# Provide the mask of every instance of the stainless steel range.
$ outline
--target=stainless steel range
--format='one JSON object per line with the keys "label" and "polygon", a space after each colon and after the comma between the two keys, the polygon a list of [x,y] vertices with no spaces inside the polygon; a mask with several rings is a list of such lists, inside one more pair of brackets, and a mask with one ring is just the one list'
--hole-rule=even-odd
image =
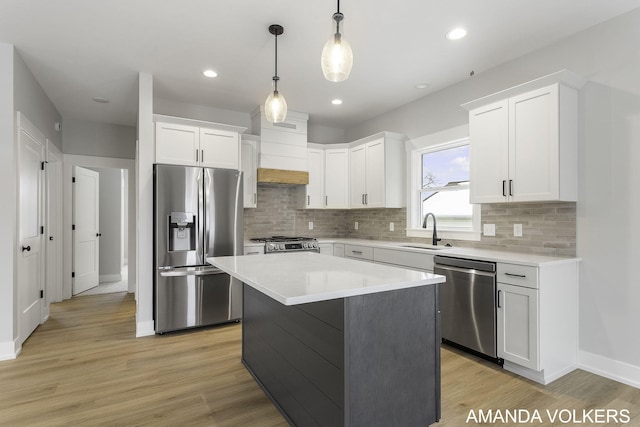
{"label": "stainless steel range", "polygon": [[273,236],[269,237],[249,239],[254,242],[265,242],[265,248],[264,253],[267,254],[280,253],[305,251],[310,252],[318,252],[320,251],[318,243],[315,238],[303,237]]}

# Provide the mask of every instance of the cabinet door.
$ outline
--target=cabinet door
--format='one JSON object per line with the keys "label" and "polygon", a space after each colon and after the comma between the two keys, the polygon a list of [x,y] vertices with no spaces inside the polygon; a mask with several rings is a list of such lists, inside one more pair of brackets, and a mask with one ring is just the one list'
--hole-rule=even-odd
{"label": "cabinet door", "polygon": [[509,159],[508,146],[508,101],[505,100],[470,111],[469,123],[470,129],[470,203],[491,203],[507,201],[508,187],[508,163]]}
{"label": "cabinet door", "polygon": [[365,201],[366,207],[374,208],[377,207],[385,207],[385,143],[383,138],[366,144],[366,192]]}
{"label": "cabinet door", "polygon": [[559,196],[559,122],[558,86],[554,85],[517,96],[509,99],[509,170],[511,201],[518,202],[550,200],[557,200]]}
{"label": "cabinet door", "polygon": [[155,136],[156,144],[156,163],[194,166],[198,164],[199,154],[199,128],[195,127],[168,123],[156,122]]}
{"label": "cabinet door", "polygon": [[321,243],[319,244],[320,254],[330,255],[333,256],[333,246],[335,246],[331,243]]}
{"label": "cabinet door", "polygon": [[539,362],[538,295],[538,291],[534,289],[500,283],[498,283],[497,334],[498,357],[528,368],[538,371],[540,370]]}
{"label": "cabinet door", "polygon": [[202,166],[216,168],[239,169],[239,135],[233,132],[212,129],[200,128],[200,162]]}
{"label": "cabinet door", "polygon": [[257,207],[257,142],[250,140],[242,140],[241,145],[241,169],[243,173],[243,190],[244,208],[253,208]]}
{"label": "cabinet door", "polygon": [[306,192],[307,198],[305,202],[305,208],[324,208],[324,151],[319,149],[307,149],[307,161],[309,176],[309,183],[306,187]]}
{"label": "cabinet door", "polygon": [[330,208],[349,208],[349,149],[327,149],[325,152],[325,207]]}
{"label": "cabinet door", "polygon": [[366,145],[363,145],[355,147],[350,150],[349,161],[349,175],[350,197],[350,208],[359,208],[364,207],[364,196],[366,192]]}

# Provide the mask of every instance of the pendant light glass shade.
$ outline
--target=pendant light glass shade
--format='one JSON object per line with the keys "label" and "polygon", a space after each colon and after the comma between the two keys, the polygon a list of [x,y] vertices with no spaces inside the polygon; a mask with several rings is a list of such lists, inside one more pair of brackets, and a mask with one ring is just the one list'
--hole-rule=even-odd
{"label": "pendant light glass shade", "polygon": [[325,45],[322,52],[321,63],[324,76],[327,80],[334,82],[338,82],[346,80],[349,76],[353,65],[353,54],[350,45],[346,40],[342,40],[339,33],[336,33]]}
{"label": "pendant light glass shade", "polygon": [[265,103],[265,111],[266,119],[270,122],[275,123],[279,123],[283,122],[286,118],[287,112],[287,104],[285,98],[276,89],[271,93],[270,93]]}
{"label": "pendant light glass shade", "polygon": [[281,123],[286,119],[287,111],[287,104],[283,95],[278,92],[278,83],[279,79],[277,71],[277,36],[283,34],[284,30],[282,26],[275,24],[269,26],[269,33],[275,36],[275,71],[272,79],[274,84],[274,89],[269,95],[265,103],[265,116],[268,121],[274,123]]}
{"label": "pendant light glass shade", "polygon": [[350,44],[345,40],[343,40],[340,31],[340,22],[344,19],[344,15],[340,11],[340,0],[337,0],[337,11],[333,14],[332,18],[335,22],[336,28],[335,34],[332,35],[323,48],[321,59],[321,67],[325,78],[330,81],[335,82],[345,81],[349,77],[353,64],[353,54]]}

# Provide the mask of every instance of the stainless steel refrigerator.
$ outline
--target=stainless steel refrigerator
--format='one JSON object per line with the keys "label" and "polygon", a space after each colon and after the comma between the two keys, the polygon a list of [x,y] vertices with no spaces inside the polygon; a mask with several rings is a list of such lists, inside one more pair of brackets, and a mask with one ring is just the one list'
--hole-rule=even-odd
{"label": "stainless steel refrigerator", "polygon": [[243,210],[242,175],[238,170],[161,165],[154,165],[154,309],[155,331],[159,333],[232,321],[241,318],[242,304],[242,283],[207,263],[205,258],[213,256],[241,255],[243,240]]}

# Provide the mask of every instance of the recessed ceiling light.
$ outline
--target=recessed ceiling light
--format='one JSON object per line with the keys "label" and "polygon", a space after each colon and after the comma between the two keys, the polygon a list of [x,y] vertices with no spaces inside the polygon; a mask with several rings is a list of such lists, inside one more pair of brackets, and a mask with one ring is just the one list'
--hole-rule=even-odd
{"label": "recessed ceiling light", "polygon": [[450,31],[446,34],[446,38],[450,40],[458,40],[464,38],[468,32],[463,28],[458,27]]}
{"label": "recessed ceiling light", "polygon": [[109,99],[102,97],[96,96],[98,97],[93,97],[92,100],[97,103],[100,103],[105,104],[110,102]]}
{"label": "recessed ceiling light", "polygon": [[340,105],[344,102],[340,99],[334,99],[330,102],[334,105]]}
{"label": "recessed ceiling light", "polygon": [[210,78],[214,78],[217,77],[218,74],[213,70],[210,69],[208,70],[203,71],[203,75]]}
{"label": "recessed ceiling light", "polygon": [[429,84],[427,83],[421,83],[414,86],[418,89],[425,89],[429,87]]}

